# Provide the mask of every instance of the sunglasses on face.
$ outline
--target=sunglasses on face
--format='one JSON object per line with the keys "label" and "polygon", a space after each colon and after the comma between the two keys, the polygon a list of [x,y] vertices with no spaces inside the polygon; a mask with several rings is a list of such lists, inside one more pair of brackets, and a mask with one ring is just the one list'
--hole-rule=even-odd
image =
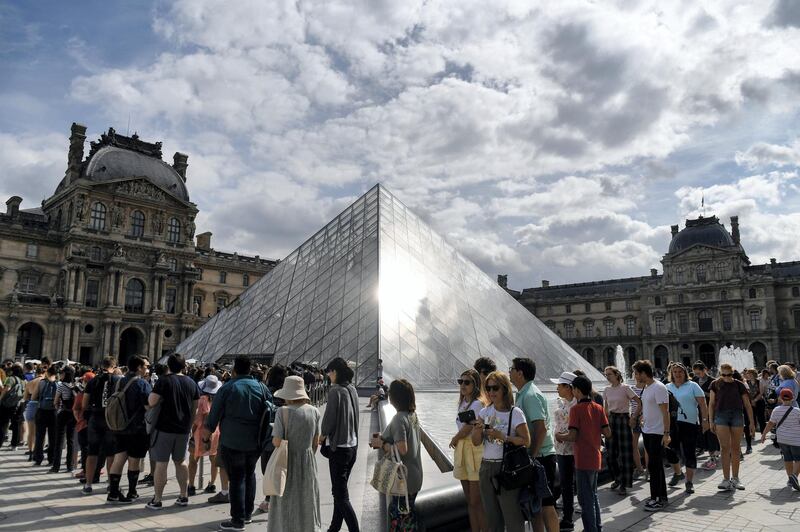
{"label": "sunglasses on face", "polygon": [[457,379],[457,383],[460,385],[472,385],[473,383],[473,381],[469,379]]}
{"label": "sunglasses on face", "polygon": [[488,392],[494,392],[499,391],[501,387],[498,385],[486,385],[485,388]]}
{"label": "sunglasses on face", "polygon": [[733,374],[731,373],[720,373],[720,376],[723,377],[733,377]]}

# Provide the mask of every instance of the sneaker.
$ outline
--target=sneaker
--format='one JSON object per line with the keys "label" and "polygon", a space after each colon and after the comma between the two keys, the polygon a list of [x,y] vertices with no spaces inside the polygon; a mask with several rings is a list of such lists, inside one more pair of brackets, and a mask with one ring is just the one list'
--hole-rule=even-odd
{"label": "sneaker", "polygon": [[649,482],[650,476],[649,471],[645,470],[643,477],[643,479],[645,482]]}
{"label": "sneaker", "polygon": [[231,520],[223,522],[219,524],[220,530],[242,531],[246,530],[244,524],[239,525],[235,523]]}
{"label": "sneaker", "polygon": [[685,490],[687,494],[691,494],[695,493],[692,481],[687,481],[685,485]]}
{"label": "sneaker", "polygon": [[695,453],[696,457],[698,457],[702,456],[705,452],[705,450],[699,449],[697,449]]}
{"label": "sneaker", "polygon": [[565,531],[569,532],[574,530],[574,523],[571,521],[567,521],[563,519],[559,521],[559,530],[561,531]]}
{"label": "sneaker", "polygon": [[620,482],[615,480],[610,486],[611,491],[612,490],[615,490],[619,488],[621,484]]}
{"label": "sneaker", "polygon": [[87,495],[92,494],[92,486],[84,486],[82,489],[82,494]]}
{"label": "sneaker", "polygon": [[793,475],[789,477],[789,486],[795,490],[800,492],[800,482],[798,481],[798,477],[794,475]]}
{"label": "sneaker", "polygon": [[738,490],[744,490],[745,486],[741,483],[738,477],[732,477],[731,482],[732,487]]}
{"label": "sneaker", "polygon": [[229,497],[227,493],[220,492],[208,499],[208,502],[212,504],[229,504]]}
{"label": "sneaker", "polygon": [[132,499],[131,499],[120,493],[119,495],[114,495],[110,494],[107,496],[106,503],[115,504],[123,504],[123,505],[132,503]]}
{"label": "sneaker", "polygon": [[681,480],[685,479],[685,475],[684,473],[680,473],[672,476],[672,477],[668,484],[670,487],[674,487],[678,485]]}
{"label": "sneaker", "polygon": [[620,486],[618,492],[620,496],[627,496],[627,490],[625,486]]}
{"label": "sneaker", "polygon": [[252,524],[253,520],[252,516],[248,516],[244,518],[244,523],[247,524]]}
{"label": "sneaker", "polygon": [[204,493],[211,494],[216,493],[216,486],[213,484],[209,483],[204,490]]}
{"label": "sneaker", "polygon": [[719,491],[720,490],[727,491],[734,489],[734,488],[730,480],[726,479],[723,479],[718,486]]}
{"label": "sneaker", "polygon": [[749,445],[746,449],[745,454],[752,454],[752,447],[750,446]]}
{"label": "sneaker", "polygon": [[643,510],[650,512],[655,512],[659,511],[663,509],[667,506],[667,502],[664,500],[656,500],[651,502],[653,504],[646,504]]}
{"label": "sneaker", "polygon": [[59,473],[59,470],[51,467],[47,472],[49,474]]}
{"label": "sneaker", "polygon": [[175,505],[177,506],[181,506],[183,507],[188,506],[189,501],[188,497],[181,497],[179,496],[176,500]]}
{"label": "sneaker", "polygon": [[124,496],[127,498],[131,500],[131,501],[136,500],[140,498],[140,496],[137,492],[133,491],[128,491],[128,493]]}
{"label": "sneaker", "polygon": [[138,481],[138,484],[148,485],[152,486],[154,483],[154,479],[152,474],[148,474]]}
{"label": "sneaker", "polygon": [[196,494],[196,487],[194,486],[189,486],[187,489],[187,493],[189,497],[197,495]]}
{"label": "sneaker", "polygon": [[146,508],[153,510],[161,510],[163,506],[162,502],[160,501],[156,502],[153,498],[146,504]]}

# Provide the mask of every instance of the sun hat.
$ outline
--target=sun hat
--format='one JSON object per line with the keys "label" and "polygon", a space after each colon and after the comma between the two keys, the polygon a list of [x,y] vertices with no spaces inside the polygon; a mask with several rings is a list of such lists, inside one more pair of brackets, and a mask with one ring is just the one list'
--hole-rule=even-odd
{"label": "sun hat", "polygon": [[283,387],[279,390],[275,392],[274,396],[286,401],[303,399],[310,400],[305,390],[304,380],[298,376],[288,376],[284,381]]}
{"label": "sun hat", "polygon": [[223,386],[219,379],[216,375],[209,375],[199,383],[200,392],[211,395],[215,395],[219,390]]}
{"label": "sun hat", "polygon": [[779,393],[781,399],[790,400],[794,399],[794,395],[791,389],[787,388],[783,388],[780,392],[780,395]]}
{"label": "sun hat", "polygon": [[557,384],[566,384],[571,385],[576,377],[575,373],[569,372],[562,372],[559,378],[554,378],[550,379],[552,383]]}

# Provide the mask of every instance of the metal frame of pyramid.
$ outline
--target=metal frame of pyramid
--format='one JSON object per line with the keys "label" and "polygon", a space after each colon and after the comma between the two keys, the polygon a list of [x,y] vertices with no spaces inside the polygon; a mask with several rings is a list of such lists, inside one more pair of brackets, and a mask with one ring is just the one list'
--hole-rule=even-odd
{"label": "metal frame of pyramid", "polygon": [[489,356],[504,371],[515,356],[532,357],[537,363],[537,382],[545,382],[563,372],[581,368],[593,381],[603,381],[601,374],[483,272],[451,246],[380,184],[374,186],[178,346],[176,352],[204,363],[241,354],[271,358],[273,362],[288,365],[297,361],[322,367],[337,355],[355,363],[356,386],[372,387],[379,375],[387,379],[406,378],[419,389],[451,387],[462,371],[480,356]]}

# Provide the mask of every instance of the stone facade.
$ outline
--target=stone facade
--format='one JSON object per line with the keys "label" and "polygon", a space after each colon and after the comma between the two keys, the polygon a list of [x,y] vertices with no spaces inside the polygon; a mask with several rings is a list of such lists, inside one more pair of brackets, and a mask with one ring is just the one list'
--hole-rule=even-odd
{"label": "stone facade", "polygon": [[21,210],[22,199],[16,195],[7,201],[6,214],[0,214],[0,353],[4,359],[45,356],[96,364],[106,354],[116,355],[122,363],[132,354],[144,354],[153,359],[167,353],[221,307],[228,304],[275,265],[275,261],[213,250],[210,233],[199,234],[197,247],[194,242],[197,207],[189,199],[186,187],[187,156],[176,152],[171,166],[161,160],[161,143],[145,143],[135,135],[126,138],[111,129],[96,142],[92,142],[89,156],[84,159],[85,126],[72,124],[66,174],[52,195],[38,208]]}
{"label": "stone facade", "polygon": [[[509,292],[597,368],[614,363],[616,345],[622,345],[628,364],[639,358],[652,359],[657,368],[665,368],[669,359],[688,363],[702,359],[707,365],[716,365],[719,349],[729,343],[753,351],[757,365],[762,367],[767,359],[800,362],[800,262],[778,262],[773,259],[768,264],[752,265],[740,242],[738,217],[731,218],[731,233],[715,217],[687,220],[683,231],[674,225],[669,250],[662,258],[663,275],[654,270],[647,276],[554,286],[543,280],[541,287]],[[502,285],[508,281],[501,275],[498,280]]]}

